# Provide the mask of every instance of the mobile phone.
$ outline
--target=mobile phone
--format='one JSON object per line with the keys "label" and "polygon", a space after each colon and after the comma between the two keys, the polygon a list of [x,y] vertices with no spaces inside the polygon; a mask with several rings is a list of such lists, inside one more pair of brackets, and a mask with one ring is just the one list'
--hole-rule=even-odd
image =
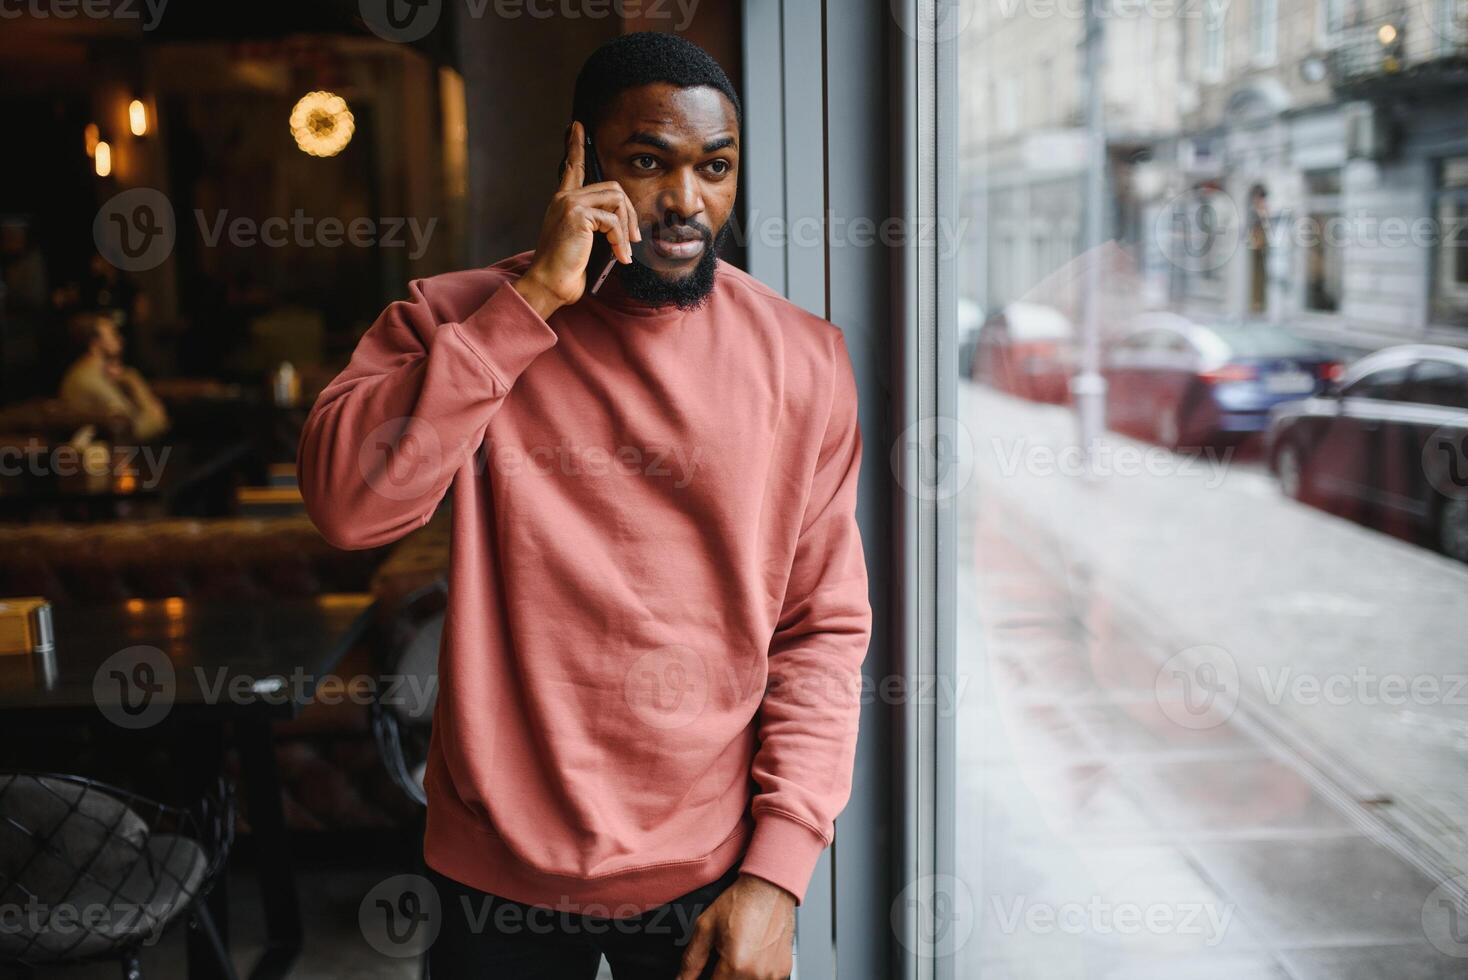
{"label": "mobile phone", "polygon": [[[593,236],[593,243],[586,269],[586,291],[594,295],[598,292],[617,263],[611,244],[604,233],[596,232]],[[584,154],[588,183],[602,182],[604,178],[596,151],[588,130],[584,128]]]}

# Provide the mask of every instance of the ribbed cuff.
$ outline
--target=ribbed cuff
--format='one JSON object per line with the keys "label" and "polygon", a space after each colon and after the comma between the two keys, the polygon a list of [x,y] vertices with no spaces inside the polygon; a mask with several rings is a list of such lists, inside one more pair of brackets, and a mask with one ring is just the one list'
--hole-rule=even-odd
{"label": "ribbed cuff", "polygon": [[802,903],[817,861],[827,844],[806,824],[774,811],[764,810],[755,814],[756,826],[740,867],[741,872],[766,880],[793,894],[798,904]]}
{"label": "ribbed cuff", "polygon": [[557,334],[512,285],[513,280],[506,280],[481,307],[457,325],[459,335],[507,389],[534,358],[557,342]]}

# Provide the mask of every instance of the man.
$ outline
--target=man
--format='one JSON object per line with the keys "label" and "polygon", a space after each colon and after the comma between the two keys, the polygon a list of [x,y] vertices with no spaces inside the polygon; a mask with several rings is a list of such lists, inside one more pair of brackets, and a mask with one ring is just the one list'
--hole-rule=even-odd
{"label": "man", "polygon": [[170,422],[165,408],[136,369],[122,362],[123,344],[115,322],[108,316],[93,312],[75,314],[68,323],[73,345],[82,352],[64,374],[58,396],[71,408],[86,413],[123,416],[130,422],[133,439],[148,441],[168,431]]}
{"label": "man", "polygon": [[[429,957],[433,977],[593,978],[604,954],[618,979],[787,977],[795,911],[851,787],[862,664],[871,630],[866,571],[854,513],[861,445],[854,378],[841,332],[716,257],[735,202],[740,146],[740,104],[724,73],[704,51],[673,35],[636,32],[597,50],[579,73],[560,186],[549,204],[537,247],[485,269],[421,279],[367,331],[347,368],[323,391],[305,426],[298,463],[305,505],[327,539],[347,548],[380,546],[425,523],[446,494],[453,501],[450,593],[428,765],[425,856],[444,911]],[[619,264],[600,292],[585,292],[594,234],[606,234]],[[590,133],[605,180],[587,184],[583,134]]]}

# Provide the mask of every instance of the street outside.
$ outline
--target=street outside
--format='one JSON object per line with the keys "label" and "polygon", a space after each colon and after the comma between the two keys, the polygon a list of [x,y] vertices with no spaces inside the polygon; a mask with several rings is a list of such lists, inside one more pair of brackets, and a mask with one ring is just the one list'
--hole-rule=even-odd
{"label": "street outside", "polygon": [[1461,912],[1468,867],[1468,688],[1462,651],[1468,623],[1468,566],[1287,499],[1258,460],[1219,449],[1173,453],[1110,432],[1096,450],[1100,476],[1090,483],[1076,472],[1074,419],[1068,408],[1027,402],[961,381],[955,441],[960,454],[959,543],[959,840],[953,935],[965,977],[1468,978],[1468,935]]}

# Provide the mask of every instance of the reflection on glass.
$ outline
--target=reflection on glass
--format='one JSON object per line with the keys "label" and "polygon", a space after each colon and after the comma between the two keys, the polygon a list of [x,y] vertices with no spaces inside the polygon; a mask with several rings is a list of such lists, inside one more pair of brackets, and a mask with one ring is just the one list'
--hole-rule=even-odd
{"label": "reflection on glass", "polygon": [[[1060,5],[983,3],[958,36],[960,220],[971,226],[959,256],[959,443],[974,465],[959,502],[959,601],[958,864],[952,899],[975,916],[957,951],[962,977],[1468,977],[1468,659],[1468,265],[1461,226],[1468,215],[1468,105],[1449,83],[1468,36],[1443,32],[1437,4]],[[1103,437],[1082,447],[1073,386],[1090,329],[1101,350]],[[1101,197],[1090,196],[1087,141],[1098,130],[1106,143]],[[1102,242],[1085,240],[1087,213],[1101,214]],[[1101,92],[1099,119],[1086,108],[1091,84]],[[1088,75],[1087,38],[1101,57]]]}

